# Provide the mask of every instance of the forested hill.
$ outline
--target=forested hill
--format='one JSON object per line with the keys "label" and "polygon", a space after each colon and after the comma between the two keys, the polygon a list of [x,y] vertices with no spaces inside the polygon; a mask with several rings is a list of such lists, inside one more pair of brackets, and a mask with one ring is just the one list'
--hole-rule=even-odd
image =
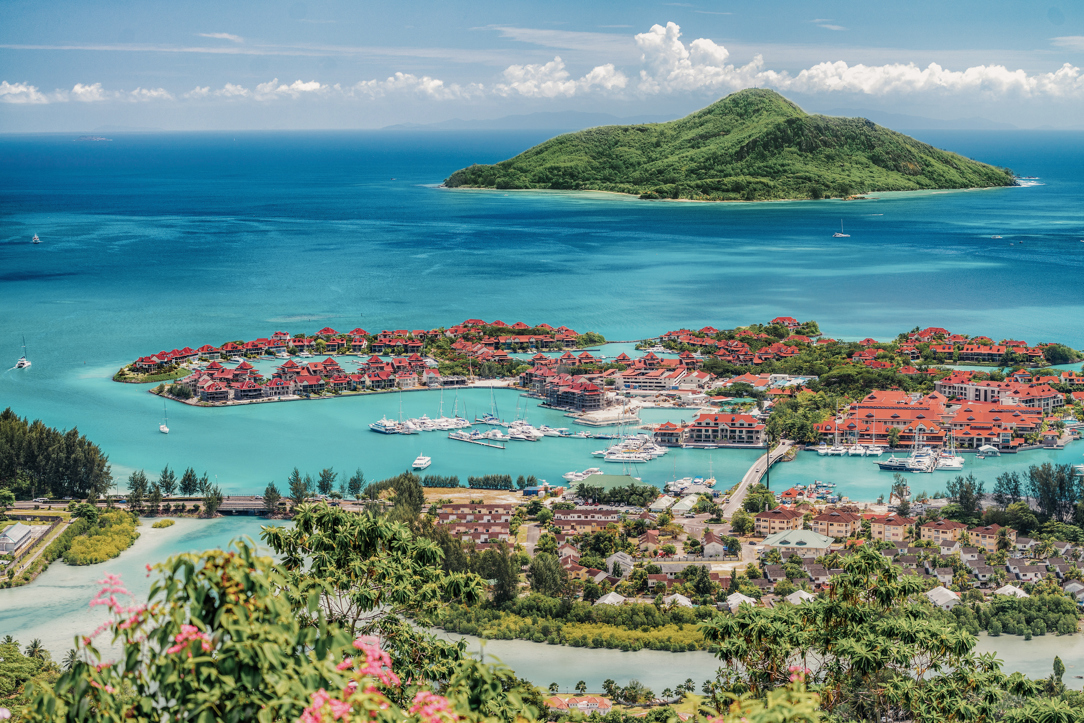
{"label": "forested hill", "polygon": [[645,198],[678,198],[704,200],[754,200],[844,197],[865,192],[1005,186],[1014,184],[1012,172],[944,151],[863,119],[811,115],[773,90],[746,88],[682,119],[665,123],[600,127],[557,136],[511,159],[492,165],[473,165],[452,174],[443,184],[448,187],[591,190],[637,194]]}

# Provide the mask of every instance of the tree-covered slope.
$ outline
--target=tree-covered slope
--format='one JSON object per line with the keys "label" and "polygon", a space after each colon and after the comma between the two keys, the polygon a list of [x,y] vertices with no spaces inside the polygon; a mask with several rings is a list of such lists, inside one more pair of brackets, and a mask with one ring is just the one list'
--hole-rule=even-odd
{"label": "tree-covered slope", "polygon": [[706,200],[753,200],[840,197],[864,192],[1002,186],[1013,184],[1013,173],[939,149],[863,119],[811,115],[772,90],[747,88],[684,118],[666,123],[600,127],[558,136],[507,160],[491,165],[474,165],[455,172],[444,182],[447,187],[596,190],[638,194],[647,198],[680,198]]}

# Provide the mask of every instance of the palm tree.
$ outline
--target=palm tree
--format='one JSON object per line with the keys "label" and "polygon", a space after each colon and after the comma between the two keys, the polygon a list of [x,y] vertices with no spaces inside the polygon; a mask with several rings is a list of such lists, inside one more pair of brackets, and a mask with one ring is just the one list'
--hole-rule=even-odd
{"label": "palm tree", "polygon": [[576,683],[575,690],[578,695],[584,695],[586,692],[586,681],[581,680]]}
{"label": "palm tree", "polygon": [[44,660],[46,651],[40,639],[34,638],[26,648],[24,653],[27,657],[34,658],[41,660]]}
{"label": "palm tree", "polygon": [[17,642],[10,634],[3,637],[2,644],[6,645],[8,644],[17,643]]}
{"label": "palm tree", "polygon": [[76,650],[73,648],[67,651],[62,661],[62,669],[69,672],[74,666],[78,659]]}

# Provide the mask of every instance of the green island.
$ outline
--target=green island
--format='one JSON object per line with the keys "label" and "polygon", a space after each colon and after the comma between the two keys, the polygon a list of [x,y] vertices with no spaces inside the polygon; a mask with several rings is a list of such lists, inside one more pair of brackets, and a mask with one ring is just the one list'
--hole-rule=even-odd
{"label": "green island", "polygon": [[664,123],[599,127],[557,136],[507,160],[491,165],[475,165],[453,172],[443,184],[450,188],[587,190],[634,194],[646,199],[682,199],[706,201],[740,201],[850,197],[867,192],[999,187],[1014,185],[1013,173],[934,147],[861,118],[843,118],[808,114],[788,99],[769,89],[744,89],[684,118]]}

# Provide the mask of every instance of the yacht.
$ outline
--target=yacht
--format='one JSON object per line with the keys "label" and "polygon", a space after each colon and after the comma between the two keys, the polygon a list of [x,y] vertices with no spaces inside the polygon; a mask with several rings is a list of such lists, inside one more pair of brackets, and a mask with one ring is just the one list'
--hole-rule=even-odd
{"label": "yacht", "polygon": [[599,474],[602,472],[601,468],[593,467],[580,472],[574,471],[567,472],[563,477],[566,481],[573,482],[579,482],[595,474]]}
{"label": "yacht", "polygon": [[833,233],[833,238],[848,238],[851,236],[843,232],[843,222],[841,218],[841,228],[840,232]]}
{"label": "yacht", "polygon": [[496,441],[507,441],[511,439],[511,436],[502,432],[498,429],[493,429],[480,436],[486,439]]}
{"label": "yacht", "polygon": [[873,444],[874,445],[866,445],[866,451],[865,456],[881,456],[885,450],[883,448],[877,445]]}
{"label": "yacht", "polygon": [[164,415],[163,422],[159,426],[159,431],[164,434],[169,434],[169,429],[167,425],[168,421],[168,416],[165,404],[165,400],[163,400],[163,411]]}
{"label": "yacht", "polygon": [[846,455],[847,451],[845,447],[839,445],[835,445],[828,450],[828,456],[842,456]]}
{"label": "yacht", "polygon": [[417,470],[424,470],[432,464],[432,460],[430,457],[421,454],[412,462],[412,469]]}
{"label": "yacht", "polygon": [[865,456],[866,450],[864,446],[856,444],[849,448],[847,452],[848,456]]}
{"label": "yacht", "polygon": [[453,431],[448,434],[448,439],[454,439],[464,441],[473,441],[472,434],[466,431]]}
{"label": "yacht", "polygon": [[32,241],[33,244],[39,244],[42,242],[37,234],[34,234]]}
{"label": "yacht", "polygon": [[301,351],[297,356],[300,358],[313,358],[313,354],[307,351]]}
{"label": "yacht", "polygon": [[229,363],[240,364],[244,362],[244,358],[237,356],[233,356],[228,359]]}
{"label": "yacht", "polygon": [[822,442],[816,449],[817,453],[821,456],[825,456],[828,454],[829,448],[826,443]]}
{"label": "yacht", "polygon": [[953,454],[942,454],[937,461],[936,469],[941,470],[954,471],[963,470],[965,459],[961,456]]}
{"label": "yacht", "polygon": [[908,458],[899,458],[893,455],[887,461],[874,463],[882,470],[893,471],[902,471],[909,470],[911,460]]}
{"label": "yacht", "polygon": [[279,352],[275,354],[275,357],[279,359],[283,359],[287,360],[290,358],[289,354],[285,351],[279,351]]}
{"label": "yacht", "polygon": [[418,434],[420,430],[418,426],[412,421],[408,419],[400,425],[400,430],[399,430],[401,434]]}
{"label": "yacht", "polygon": [[651,458],[647,455],[642,453],[629,451],[613,451],[605,454],[604,461],[621,463],[624,462],[647,462]]}
{"label": "yacht", "polygon": [[591,438],[591,434],[585,431],[581,431],[571,435],[571,438],[584,439]]}
{"label": "yacht", "polygon": [[384,434],[397,434],[401,432],[401,429],[399,424],[393,420],[388,420],[385,418],[382,419],[369,425],[369,427],[372,431]]}
{"label": "yacht", "polygon": [[26,354],[25,335],[23,338],[23,353],[22,357],[18,360],[15,366],[18,369],[27,368],[31,366],[31,362],[27,359]]}

